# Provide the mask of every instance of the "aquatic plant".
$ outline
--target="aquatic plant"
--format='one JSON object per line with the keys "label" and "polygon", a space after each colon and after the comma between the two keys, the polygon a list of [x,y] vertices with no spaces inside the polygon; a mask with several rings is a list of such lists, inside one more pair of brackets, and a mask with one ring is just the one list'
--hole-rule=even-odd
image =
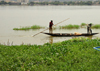
{"label": "aquatic plant", "polygon": [[86,23],[81,23],[81,26],[86,26]]}
{"label": "aquatic plant", "polygon": [[31,25],[31,29],[36,29],[45,28],[37,25],[33,25],[32,27]]}
{"label": "aquatic plant", "polygon": [[13,28],[13,30],[30,30],[32,28],[28,27],[23,27],[19,28]]}
{"label": "aquatic plant", "polygon": [[62,29],[78,29],[79,27],[79,25],[74,25],[68,24],[70,25],[60,26],[58,26]]}
{"label": "aquatic plant", "polygon": [[19,30],[19,28],[13,28],[13,30]]}
{"label": "aquatic plant", "polygon": [[94,25],[91,27],[95,29],[100,29],[100,25],[98,24]]}
{"label": "aquatic plant", "polygon": [[77,38],[73,38],[75,39],[68,40],[61,42],[50,44],[51,43],[46,43],[43,45],[11,45],[13,46],[0,45],[0,70],[3,71],[34,71],[60,71],[58,70],[65,71],[96,71],[100,70],[100,61],[99,63],[100,58],[99,53],[100,55],[100,51],[93,49],[93,47],[100,46],[100,39],[93,39]]}
{"label": "aquatic plant", "polygon": [[25,30],[36,29],[45,28],[37,25],[34,25],[30,27],[25,27],[17,28],[13,28],[13,30]]}

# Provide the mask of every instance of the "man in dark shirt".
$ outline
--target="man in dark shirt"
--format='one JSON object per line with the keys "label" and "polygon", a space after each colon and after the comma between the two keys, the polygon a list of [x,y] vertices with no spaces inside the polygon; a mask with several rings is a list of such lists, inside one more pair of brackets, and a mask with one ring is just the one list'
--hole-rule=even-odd
{"label": "man in dark shirt", "polygon": [[52,19],[50,23],[49,21],[49,33],[52,33],[52,30],[53,22]]}
{"label": "man in dark shirt", "polygon": [[91,29],[92,23],[91,23],[87,25],[87,32],[88,34],[92,34],[92,30]]}

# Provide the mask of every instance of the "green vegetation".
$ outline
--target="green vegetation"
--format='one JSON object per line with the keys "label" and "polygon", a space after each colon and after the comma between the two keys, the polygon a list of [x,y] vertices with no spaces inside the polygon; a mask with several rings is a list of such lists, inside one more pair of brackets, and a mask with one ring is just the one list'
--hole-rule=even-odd
{"label": "green vegetation", "polygon": [[99,1],[91,2],[93,1],[61,1],[63,2],[57,1],[54,1],[50,2],[31,2],[27,5],[94,5],[98,4],[99,6]]}
{"label": "green vegetation", "polygon": [[81,26],[86,26],[86,23],[81,23]]}
{"label": "green vegetation", "polygon": [[43,45],[19,45],[21,46],[15,45],[17,46],[11,45],[13,46],[0,45],[0,71],[96,71],[100,70],[100,51],[93,49],[93,47],[100,46],[100,39],[95,39],[89,40],[91,39],[78,38],[74,38],[76,39],[73,39],[66,41],[55,43],[52,44],[46,43]]}
{"label": "green vegetation", "polygon": [[21,5],[21,3],[13,2],[7,2],[3,0],[4,1],[0,1],[0,5]]}
{"label": "green vegetation", "polygon": [[[71,24],[63,26],[59,26],[60,29],[79,29],[80,27],[80,26],[84,28],[87,28],[83,26],[86,26],[86,23],[81,23],[81,25],[73,25]],[[44,28],[46,27],[42,27],[37,25],[34,25],[30,27],[25,27],[17,28],[13,28],[13,30],[27,30],[34,29],[32,30]],[[100,25],[98,24],[94,25],[92,25],[92,28],[95,29],[100,29]],[[53,27],[53,31],[54,30],[58,27]]]}
{"label": "green vegetation", "polygon": [[30,30],[32,28],[28,27],[24,27],[20,28],[13,28],[13,30]]}
{"label": "green vegetation", "polygon": [[[100,1],[92,1],[94,2],[90,1],[53,1],[49,2],[42,1],[38,2],[31,2],[26,5],[100,5]],[[0,5],[21,5],[21,3],[19,2],[12,2],[0,1]]]}
{"label": "green vegetation", "polygon": [[91,27],[95,29],[100,29],[100,25],[98,24],[94,25]]}
{"label": "green vegetation", "polygon": [[37,25],[34,25],[30,27],[26,27],[18,28],[13,28],[13,30],[27,30],[34,29],[32,30],[36,29],[40,29],[45,27],[41,27]]}
{"label": "green vegetation", "polygon": [[43,28],[45,27],[41,27],[37,25],[33,25],[32,27],[31,25],[31,29],[38,29]]}
{"label": "green vegetation", "polygon": [[[96,29],[100,29],[100,25],[99,24],[95,24],[95,26],[93,23],[91,28]],[[81,27],[84,26],[86,26],[86,23],[81,23]]]}
{"label": "green vegetation", "polygon": [[[91,28],[94,29],[100,29],[100,25],[99,24],[95,24],[95,26],[93,23]],[[86,23],[81,23],[81,27],[86,26]]]}
{"label": "green vegetation", "polygon": [[69,24],[70,25],[60,26],[59,25],[60,29],[77,29],[81,26],[77,25],[73,25]]}

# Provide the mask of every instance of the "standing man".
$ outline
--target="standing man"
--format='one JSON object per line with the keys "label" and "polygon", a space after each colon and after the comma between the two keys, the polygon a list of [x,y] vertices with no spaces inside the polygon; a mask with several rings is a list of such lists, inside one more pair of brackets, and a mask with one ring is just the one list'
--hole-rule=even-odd
{"label": "standing man", "polygon": [[92,23],[91,23],[87,25],[87,32],[88,34],[92,34],[92,30],[91,29]]}
{"label": "standing man", "polygon": [[52,30],[53,22],[52,19],[50,23],[49,21],[49,33],[52,33]]}

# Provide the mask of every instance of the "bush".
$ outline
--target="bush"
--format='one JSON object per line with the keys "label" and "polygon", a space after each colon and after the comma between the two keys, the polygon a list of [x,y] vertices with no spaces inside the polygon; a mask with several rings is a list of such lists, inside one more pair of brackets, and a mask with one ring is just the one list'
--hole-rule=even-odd
{"label": "bush", "polygon": [[21,46],[14,45],[12,46],[0,45],[0,70],[3,71],[34,71],[60,71],[58,70],[65,71],[83,71],[81,70],[88,71],[96,71],[100,70],[100,61],[99,63],[100,58],[99,53],[100,55],[100,51],[93,49],[93,47],[100,46],[100,39],[93,39],[77,38],[73,38],[75,39],[68,40],[61,42],[50,44],[49,43],[42,45],[19,45]]}

